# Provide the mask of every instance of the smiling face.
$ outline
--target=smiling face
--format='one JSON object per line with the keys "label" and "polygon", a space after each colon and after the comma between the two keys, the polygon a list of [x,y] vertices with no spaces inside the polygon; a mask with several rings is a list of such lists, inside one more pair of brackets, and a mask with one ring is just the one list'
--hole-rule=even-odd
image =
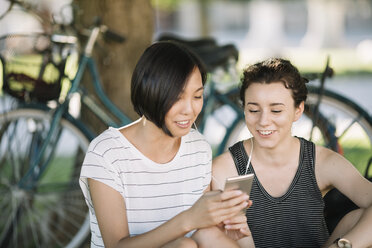
{"label": "smiling face", "polygon": [[199,69],[195,68],[188,78],[186,82],[185,87],[179,96],[177,100],[167,113],[165,117],[165,124],[168,129],[173,136],[174,137],[180,137],[186,135],[190,130],[197,117],[201,111],[203,104],[203,89],[202,78]]}
{"label": "smiling face", "polygon": [[292,137],[291,132],[292,123],[300,118],[303,111],[304,104],[302,103],[296,108],[294,102],[290,89],[285,88],[282,82],[274,82],[269,84],[253,83],[245,90],[245,103],[244,108],[246,124],[249,130],[259,145],[268,148],[274,148],[282,141],[291,137]]}

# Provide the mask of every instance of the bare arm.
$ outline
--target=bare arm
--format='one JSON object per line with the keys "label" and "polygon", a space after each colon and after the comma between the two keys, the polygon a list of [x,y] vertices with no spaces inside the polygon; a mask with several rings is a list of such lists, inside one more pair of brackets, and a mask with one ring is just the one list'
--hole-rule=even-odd
{"label": "bare arm", "polygon": [[238,173],[235,167],[233,159],[228,151],[219,156],[214,159],[212,165],[212,178],[211,189],[214,190],[223,190],[224,185],[226,178],[236,176],[238,176]]}
{"label": "bare arm", "polygon": [[99,227],[101,232],[105,247],[160,247],[183,236],[190,231],[199,228],[209,227],[217,224],[236,215],[242,209],[246,206],[246,201],[242,192],[234,191],[222,193],[218,192],[208,192],[204,195],[189,209],[179,214],[162,225],[149,232],[136,236],[130,238],[126,211],[125,202],[119,193],[105,184],[92,179],[88,179],[92,199]]}
{"label": "bare arm", "polygon": [[334,239],[341,236],[351,241],[354,247],[367,247],[372,246],[372,236],[369,234],[372,233],[372,183],[370,182],[361,175],[350,162],[340,155],[325,148],[317,147],[317,151],[316,174],[321,190],[334,187],[336,188],[350,199],[363,210],[361,215],[351,215],[344,221],[340,222],[340,226],[338,226],[336,230],[342,230],[337,234],[332,235],[326,245],[330,245]]}
{"label": "bare arm", "polygon": [[[211,186],[212,190],[223,190],[225,180],[229,177],[237,176],[238,173],[235,167],[234,161],[229,152],[226,152],[221,155],[217,157],[213,160],[212,179]],[[247,219],[245,215],[240,213],[236,217],[223,221],[223,227],[228,235],[233,239],[238,241],[240,247],[255,247],[252,236],[247,223]],[[252,202],[250,199],[248,207],[252,206]]]}

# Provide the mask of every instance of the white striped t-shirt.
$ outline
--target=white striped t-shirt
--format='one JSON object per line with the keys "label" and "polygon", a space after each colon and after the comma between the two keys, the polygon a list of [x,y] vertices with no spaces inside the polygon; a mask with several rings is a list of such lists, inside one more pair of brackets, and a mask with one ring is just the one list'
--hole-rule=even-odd
{"label": "white striped t-shirt", "polygon": [[125,201],[130,236],[138,235],[150,231],[173,217],[179,213],[191,207],[210,183],[211,175],[212,151],[206,140],[198,131],[191,129],[190,133],[182,137],[180,148],[173,160],[165,164],[158,164],[147,158],[138,150],[120,133],[119,129],[110,127],[91,142],[84,160],[80,177],[80,185],[86,199],[90,214],[90,224],[92,236],[91,247],[103,247],[103,243],[89,192],[87,178],[92,178],[106,184],[120,193]]}

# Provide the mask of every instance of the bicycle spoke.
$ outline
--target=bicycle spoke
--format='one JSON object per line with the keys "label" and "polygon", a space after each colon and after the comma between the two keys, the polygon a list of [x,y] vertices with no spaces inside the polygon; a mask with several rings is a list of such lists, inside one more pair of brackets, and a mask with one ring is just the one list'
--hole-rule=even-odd
{"label": "bicycle spoke", "polygon": [[[0,210],[0,225],[1,229],[0,240],[2,246],[11,247],[66,247],[72,242],[77,245],[83,241],[88,233],[89,226],[82,224],[86,222],[87,214],[87,207],[78,183],[80,169],[85,151],[89,144],[89,140],[75,127],[71,123],[64,120],[58,128],[50,141],[44,154],[34,169],[42,169],[31,173],[23,186],[33,191],[25,191],[21,189],[14,193],[20,182],[30,170],[30,160],[35,159],[44,141],[49,126],[50,114],[43,111],[27,110],[16,110],[8,114],[7,118],[0,114],[0,122],[1,140],[0,147],[1,151],[0,160]],[[66,149],[66,141],[71,145]],[[41,167],[46,164],[45,170]],[[21,194],[30,194],[25,197]]]}
{"label": "bicycle spoke", "polygon": [[[64,246],[62,242],[55,237],[55,236],[51,230],[53,226],[55,227],[54,230],[58,230],[59,232],[58,225],[44,216],[45,214],[44,215],[41,211],[37,211],[36,209],[34,209],[33,214],[39,221],[38,226],[39,224],[42,233],[43,241],[42,243],[46,243],[46,244],[50,242],[50,239],[52,239],[56,242],[52,242],[58,244],[58,247],[62,247]],[[51,211],[56,211],[51,207],[50,207],[46,209],[50,210],[48,212],[48,213]],[[45,220],[49,222],[45,223]]]}
{"label": "bicycle spoke", "polygon": [[68,207],[69,211],[75,215],[78,216],[84,217],[86,214],[86,210],[81,208],[82,205],[81,202],[80,200],[78,204],[70,203],[67,205],[66,204],[66,209],[68,205]]}
{"label": "bicycle spoke", "polygon": [[348,131],[352,126],[360,120],[360,116],[358,116],[358,117],[354,119],[350,122],[348,126],[346,126],[343,130],[339,132],[339,128],[336,132],[336,134],[338,138],[342,138]]}
{"label": "bicycle spoke", "polygon": [[34,242],[39,245],[36,246],[40,246],[41,242],[39,238],[37,233],[36,232],[38,229],[34,223],[34,219],[33,216],[35,212],[33,212],[31,207],[30,206],[28,201],[26,201],[25,204],[26,215],[27,215],[29,219],[29,223]]}
{"label": "bicycle spoke", "polygon": [[[67,223],[76,223],[75,228],[79,228],[79,224],[72,219],[66,215],[65,209],[61,206],[55,207],[60,202],[55,197],[45,198],[47,197],[43,196],[41,201],[45,210],[42,212],[34,209],[33,213],[36,217],[36,219],[40,220],[38,225],[45,229],[42,233],[49,236],[54,238],[57,243],[60,243],[61,241],[53,235],[50,234],[57,231],[58,235],[65,236],[60,238],[61,240],[70,239],[73,237],[71,234],[60,228],[60,225],[64,225]],[[53,215],[55,216],[52,218],[48,218]],[[63,223],[60,223],[60,220],[63,220]],[[55,199],[50,200],[50,198],[55,198]],[[50,230],[54,230],[53,232]],[[47,217],[46,214],[44,214],[47,213]]]}
{"label": "bicycle spoke", "polygon": [[19,239],[25,241],[28,240],[29,232],[28,234],[27,228],[21,228],[21,234],[20,238],[22,239]]}
{"label": "bicycle spoke", "polygon": [[[3,222],[4,223],[4,227],[0,236],[0,244],[3,245],[7,243],[11,240],[12,236],[14,241],[14,234],[17,224],[17,220],[19,212],[20,205],[21,204],[17,203],[17,198],[15,197],[10,197],[12,198],[8,201],[10,202],[8,209],[10,208],[9,214],[6,208],[5,211],[7,211],[3,213],[5,213],[4,217],[8,219]],[[4,211],[5,210],[3,208],[2,211]]]}

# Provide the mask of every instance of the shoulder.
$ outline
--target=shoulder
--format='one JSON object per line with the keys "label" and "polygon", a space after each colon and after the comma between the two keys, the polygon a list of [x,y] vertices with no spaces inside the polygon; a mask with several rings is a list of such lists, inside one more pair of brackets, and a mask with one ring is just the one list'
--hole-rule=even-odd
{"label": "shoulder", "polygon": [[229,151],[227,151],[213,159],[212,165],[213,167],[212,172],[213,176],[212,189],[222,189],[223,182],[224,182],[226,178],[239,175],[238,174],[233,159]]}
{"label": "shoulder", "polygon": [[224,164],[233,164],[234,162],[230,152],[229,151],[225,151],[225,152],[218,156],[213,159],[213,168],[216,168],[223,167]]}
{"label": "shoulder", "polygon": [[316,145],[315,166],[315,171],[318,183],[321,189],[325,189],[332,185],[334,186],[335,180],[347,177],[350,172],[355,170],[352,164],[345,158],[341,155],[325,147],[320,146]]}
{"label": "shoulder", "polygon": [[226,151],[220,155],[216,157],[213,161],[213,166],[216,166],[216,168],[221,167],[225,169],[226,166],[224,165],[228,165],[234,168],[235,171],[235,164],[233,156],[237,156],[237,152],[239,155],[240,153],[245,151],[245,149],[250,149],[251,147],[250,143],[248,141],[247,148],[244,141],[240,141],[238,142],[237,142],[233,145]]}
{"label": "shoulder", "polygon": [[81,168],[80,177],[84,183],[87,183],[87,178],[91,178],[97,181],[99,181],[109,186],[119,192],[121,192],[120,186],[121,184],[120,171],[123,167],[119,167],[120,163],[120,159],[122,156],[122,152],[116,152],[124,146],[120,136],[121,135],[117,130],[113,128],[109,128],[92,140],[87,151]]}
{"label": "shoulder", "polygon": [[318,180],[319,188],[324,191],[331,188],[335,187],[342,193],[349,198],[360,207],[369,207],[372,203],[372,196],[371,192],[372,188],[372,183],[365,179],[353,165],[353,164],[341,155],[327,148],[317,146],[316,149],[317,149],[316,153],[318,157],[316,163],[316,171]]}
{"label": "shoulder", "polygon": [[109,150],[115,147],[121,146],[119,141],[121,137],[120,136],[121,134],[113,128],[109,128],[103,132],[98,136],[92,140],[89,146],[88,151],[89,152],[94,152],[94,153],[102,156]]}
{"label": "shoulder", "polygon": [[236,172],[235,167],[234,161],[233,159],[230,152],[228,150],[220,155],[214,158],[212,163],[213,167],[213,169],[216,173],[221,173],[223,174],[227,172],[227,171],[231,171],[231,168],[233,168]]}
{"label": "shoulder", "polygon": [[336,165],[336,163],[346,163],[348,162],[343,156],[338,153],[335,152],[328,148],[322,146],[316,145],[315,147],[316,161],[316,165],[323,167],[331,167]]}

